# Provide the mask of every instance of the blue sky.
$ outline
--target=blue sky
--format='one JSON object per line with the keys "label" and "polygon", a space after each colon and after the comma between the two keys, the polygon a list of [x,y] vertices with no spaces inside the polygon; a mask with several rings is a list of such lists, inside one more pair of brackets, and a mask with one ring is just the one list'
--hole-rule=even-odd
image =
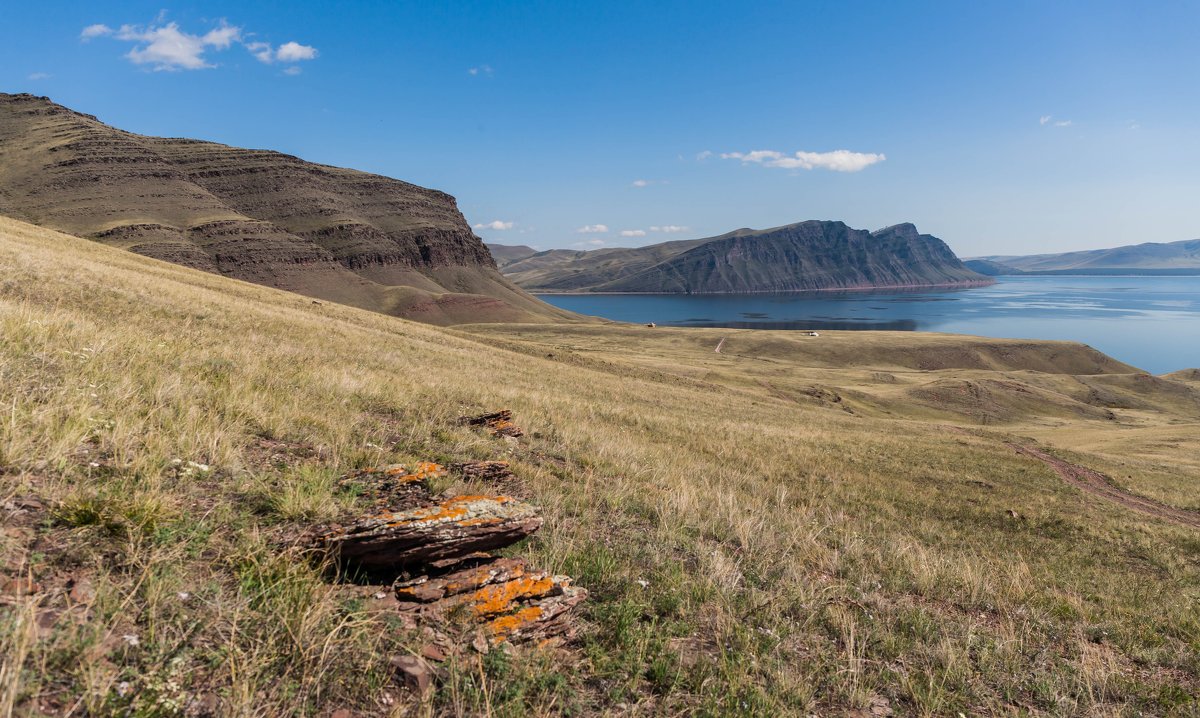
{"label": "blue sky", "polygon": [[450,192],[485,240],[543,248],[636,245],[812,219],[839,219],[868,230],[907,220],[947,241],[960,255],[1028,253],[1200,238],[1200,3],[1028,2],[548,3],[164,3],[160,1],[7,3],[0,15],[0,91],[37,93],[131,131],[275,149],[316,161],[377,172]]}

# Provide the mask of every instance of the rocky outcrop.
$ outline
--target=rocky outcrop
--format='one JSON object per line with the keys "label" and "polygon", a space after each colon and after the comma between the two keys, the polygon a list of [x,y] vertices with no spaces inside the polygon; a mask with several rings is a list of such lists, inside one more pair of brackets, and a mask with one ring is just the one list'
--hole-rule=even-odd
{"label": "rocky outcrop", "polygon": [[968,269],[939,238],[919,233],[912,224],[900,224],[873,232],[853,229],[841,222],[807,221],[766,230],[741,229],[718,237],[660,244],[634,249],[610,249],[582,252],[553,251],[536,254],[503,266],[504,273],[523,287],[536,291],[706,294],[783,292],[820,290],[982,285],[993,281]]}
{"label": "rocky outcrop", "polygon": [[530,535],[543,524],[534,507],[506,496],[482,496],[468,495],[454,497],[427,507],[387,512],[365,518],[347,527],[334,530],[323,539],[323,547],[337,559],[369,569],[408,569],[436,561],[461,558],[476,552],[505,547]]}
{"label": "rocky outcrop", "polygon": [[[572,610],[587,598],[587,590],[573,585],[570,578],[530,567],[524,559],[496,556],[487,552],[519,542],[539,529],[543,522],[535,507],[506,495],[465,495],[435,498],[429,490],[429,480],[447,475],[447,469],[430,461],[410,466],[398,464],[362,470],[343,478],[341,484],[376,506],[386,502],[391,508],[325,530],[309,541],[321,552],[352,572],[400,574],[392,587],[402,621],[411,628],[421,628],[433,641],[424,658],[438,661],[468,645],[482,652],[497,644],[568,638],[576,631]],[[472,461],[452,465],[453,472],[467,480],[495,483],[514,479],[508,464],[502,461]],[[424,659],[412,657],[397,667],[419,690],[430,674]],[[488,421],[502,421],[515,430],[508,410],[486,414],[476,425],[489,429]],[[512,434],[496,434],[514,442]]]}
{"label": "rocky outcrop", "polygon": [[0,213],[159,259],[223,275],[379,311],[437,323],[532,320],[568,316],[526,294],[500,275],[489,251],[471,229],[450,195],[387,177],[312,163],[278,152],[244,149],[195,140],[149,137],[122,131],[37,96],[0,94]]}

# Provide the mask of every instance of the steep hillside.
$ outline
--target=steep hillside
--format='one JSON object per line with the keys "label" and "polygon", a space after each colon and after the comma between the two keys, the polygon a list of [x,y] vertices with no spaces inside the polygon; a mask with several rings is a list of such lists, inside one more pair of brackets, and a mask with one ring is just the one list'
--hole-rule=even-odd
{"label": "steep hillside", "polygon": [[1070,270],[1081,270],[1092,271],[1129,269],[1148,270],[1171,270],[1178,273],[1190,269],[1200,274],[1200,238],[1167,243],[1147,243],[1103,249],[1023,256],[986,256],[977,258],[1020,270],[1031,272],[1064,272]]}
{"label": "steep hillside", "polygon": [[634,249],[609,249],[573,253],[566,250],[539,253],[503,267],[505,274],[526,289],[537,291],[574,291],[630,293],[747,293],[883,287],[964,286],[989,283],[988,279],[967,269],[940,239],[920,233],[909,223],[870,232],[853,229],[841,222],[809,221],[766,230],[742,229],[713,238],[672,242]]}
{"label": "steep hillside", "polygon": [[501,276],[482,241],[473,234],[450,195],[385,177],[311,163],[277,152],[242,149],[193,140],[146,137],[118,130],[38,96],[0,94],[0,213],[160,259],[240,279],[374,310],[436,323],[531,319],[565,315],[522,292]]}

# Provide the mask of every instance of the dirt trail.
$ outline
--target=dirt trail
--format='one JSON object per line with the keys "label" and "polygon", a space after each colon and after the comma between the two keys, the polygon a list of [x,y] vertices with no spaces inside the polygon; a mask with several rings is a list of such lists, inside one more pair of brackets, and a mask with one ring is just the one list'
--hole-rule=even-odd
{"label": "dirt trail", "polygon": [[1063,460],[1034,447],[1007,442],[1008,446],[1021,454],[1035,458],[1050,466],[1066,482],[1086,492],[1114,502],[1132,510],[1183,526],[1200,529],[1200,513],[1172,507],[1147,498],[1132,494],[1115,487],[1102,473]]}
{"label": "dirt trail", "polygon": [[721,350],[726,340],[723,336],[715,349],[715,353],[721,353]]}

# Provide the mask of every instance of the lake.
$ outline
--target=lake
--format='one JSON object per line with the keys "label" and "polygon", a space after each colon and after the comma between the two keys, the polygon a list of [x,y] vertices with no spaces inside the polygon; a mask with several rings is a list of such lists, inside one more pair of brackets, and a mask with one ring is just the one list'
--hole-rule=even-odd
{"label": "lake", "polygon": [[931,331],[979,335],[992,337],[1071,340],[1086,343],[1117,359],[1156,374],[1200,366],[1200,277],[1113,277],[1035,276],[1000,278],[996,285],[979,288],[728,295],[538,295],[546,302],[574,312],[628,322],[678,326],[778,329]]}

